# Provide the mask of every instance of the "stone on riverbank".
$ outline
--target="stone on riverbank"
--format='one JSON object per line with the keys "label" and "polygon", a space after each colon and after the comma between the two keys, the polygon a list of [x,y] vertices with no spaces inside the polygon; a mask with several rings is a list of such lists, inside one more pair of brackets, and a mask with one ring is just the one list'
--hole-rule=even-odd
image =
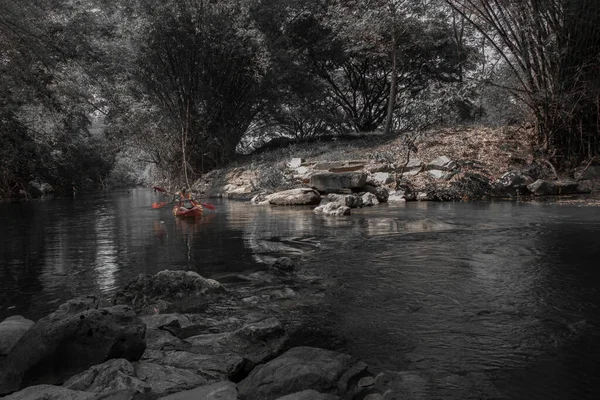
{"label": "stone on riverbank", "polygon": [[360,188],[364,186],[367,180],[367,174],[362,172],[343,172],[339,173],[327,172],[316,173],[311,176],[310,181],[310,186],[321,192],[334,193],[344,189]]}
{"label": "stone on riverbank", "polygon": [[266,197],[266,200],[272,205],[284,206],[299,205],[316,205],[320,203],[321,197],[317,191],[307,188],[297,188],[274,193]]}
{"label": "stone on riverbank", "polygon": [[226,289],[218,282],[211,279],[207,279],[192,271],[176,271],[164,270],[153,276],[147,275],[140,275],[131,281],[113,297],[113,304],[126,304],[131,306],[138,312],[146,314],[153,314],[164,309],[177,308],[177,303],[188,303],[196,301],[202,303],[212,295],[225,293]]}
{"label": "stone on riverbank", "polygon": [[17,342],[19,338],[25,334],[34,324],[34,322],[19,315],[15,315],[7,318],[0,323],[0,357],[7,355],[12,346]]}
{"label": "stone on riverbank", "polygon": [[51,384],[58,383],[94,365],[112,358],[124,358],[128,360],[138,360],[145,350],[145,326],[130,307],[121,305],[107,308],[86,310],[72,313],[68,307],[61,306],[57,311],[41,319],[18,340],[5,359],[0,374],[0,394],[4,394],[33,385],[46,383]]}
{"label": "stone on riverbank", "polygon": [[527,187],[534,195],[538,196],[553,195],[557,195],[572,194],[579,193],[579,184],[574,181],[559,181],[553,182],[541,180],[538,180],[533,183],[527,186]]}
{"label": "stone on riverbank", "polygon": [[279,357],[255,368],[248,377],[237,385],[242,399],[247,400],[274,400],[286,395],[311,389],[320,392],[333,394],[345,397],[351,397],[353,383],[360,375],[366,374],[367,364],[358,363],[349,355],[322,349],[310,347],[297,347],[291,349]]}
{"label": "stone on riverbank", "polygon": [[354,208],[361,207],[363,204],[363,200],[358,194],[354,193],[355,194],[342,195],[344,194],[329,194],[326,199],[330,202],[337,203],[347,207]]}

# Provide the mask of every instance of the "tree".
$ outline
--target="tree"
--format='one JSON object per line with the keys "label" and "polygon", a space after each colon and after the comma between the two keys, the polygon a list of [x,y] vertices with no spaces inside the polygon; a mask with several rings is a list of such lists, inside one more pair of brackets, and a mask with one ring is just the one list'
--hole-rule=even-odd
{"label": "tree", "polygon": [[528,106],[535,118],[539,143],[559,164],[585,156],[591,157],[599,152],[600,116],[600,77],[600,3],[593,0],[446,0],[452,9],[473,24],[488,41],[491,47],[498,52],[519,81],[519,86],[506,88]]}
{"label": "tree", "polygon": [[136,15],[142,19],[134,78],[142,83],[144,92],[150,96],[151,103],[160,105],[161,112],[171,121],[169,130],[179,132],[171,141],[177,140],[180,144],[182,170],[200,173],[225,163],[233,157],[237,145],[248,127],[265,105],[265,94],[269,88],[269,57],[261,44],[262,36],[249,16],[251,2],[238,0],[216,2],[205,0],[157,2],[143,1],[137,3]]}
{"label": "tree", "polygon": [[442,18],[427,16],[425,4],[420,0],[373,0],[368,2],[350,1],[338,1],[331,7],[329,24],[337,39],[343,43],[344,58],[323,63],[317,66],[322,76],[330,85],[333,96],[352,122],[356,130],[373,130],[383,124],[385,134],[391,131],[395,113],[399,110],[397,99],[400,94],[409,94],[413,96],[422,91],[430,80],[457,81],[460,61],[448,50],[452,48],[448,21]]}

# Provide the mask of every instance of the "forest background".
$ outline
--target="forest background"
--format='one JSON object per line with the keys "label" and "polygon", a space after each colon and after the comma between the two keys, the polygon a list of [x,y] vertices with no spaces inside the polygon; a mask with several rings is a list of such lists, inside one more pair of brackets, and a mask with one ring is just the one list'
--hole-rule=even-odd
{"label": "forest background", "polygon": [[360,131],[413,141],[423,132],[437,127],[477,125],[493,126],[526,125],[533,151],[561,171],[591,162],[600,150],[600,3],[596,0],[133,0],[0,0],[0,201],[30,196],[32,187],[63,193],[75,189],[88,191],[148,183],[157,180],[189,182],[261,146],[341,139]]}

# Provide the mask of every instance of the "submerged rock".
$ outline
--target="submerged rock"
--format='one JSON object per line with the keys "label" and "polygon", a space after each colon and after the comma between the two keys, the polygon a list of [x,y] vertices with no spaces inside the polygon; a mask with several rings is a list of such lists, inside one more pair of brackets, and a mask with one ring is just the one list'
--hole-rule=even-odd
{"label": "submerged rock", "polygon": [[270,266],[269,270],[277,273],[292,274],[296,267],[292,260],[288,257],[280,257]]}

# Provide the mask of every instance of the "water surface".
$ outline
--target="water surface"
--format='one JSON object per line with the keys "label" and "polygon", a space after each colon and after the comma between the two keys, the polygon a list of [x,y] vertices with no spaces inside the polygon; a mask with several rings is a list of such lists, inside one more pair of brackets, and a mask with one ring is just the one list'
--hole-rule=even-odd
{"label": "water surface", "polygon": [[146,189],[134,190],[0,206],[0,319],[18,313],[34,320],[55,309],[63,301],[80,294],[98,293],[109,296],[139,273],[155,273],[164,269],[188,269],[225,282],[233,275],[267,269],[268,263],[282,255],[290,256],[303,268],[339,282],[323,299],[323,304],[309,316],[307,330],[315,332],[308,342],[347,352],[380,369],[417,371],[432,381],[431,398],[449,398],[458,385],[473,384],[474,398],[600,398],[595,368],[600,355],[600,293],[600,216],[596,207],[506,202],[472,203],[410,203],[357,210],[351,217],[333,218],[313,214],[309,208],[257,207],[242,202],[214,202],[218,210],[195,222],[175,219],[168,208],[153,210],[150,204],[163,198]]}

